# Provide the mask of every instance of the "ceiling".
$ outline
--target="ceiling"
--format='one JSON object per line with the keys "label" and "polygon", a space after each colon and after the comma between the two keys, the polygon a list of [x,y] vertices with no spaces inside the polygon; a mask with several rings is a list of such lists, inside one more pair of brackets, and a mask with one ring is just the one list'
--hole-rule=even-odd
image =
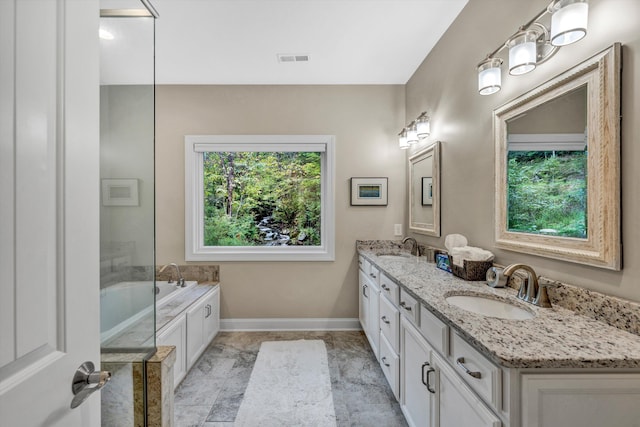
{"label": "ceiling", "polygon": [[[160,15],[156,22],[156,84],[405,84],[464,6],[468,0],[151,0]],[[100,24],[114,34],[113,40],[101,40],[102,54],[102,84],[132,84],[149,83],[152,74],[151,25],[148,19],[103,18]],[[135,0],[101,0],[101,7],[140,7],[141,3]],[[309,62],[278,62],[277,54],[309,55]]]}

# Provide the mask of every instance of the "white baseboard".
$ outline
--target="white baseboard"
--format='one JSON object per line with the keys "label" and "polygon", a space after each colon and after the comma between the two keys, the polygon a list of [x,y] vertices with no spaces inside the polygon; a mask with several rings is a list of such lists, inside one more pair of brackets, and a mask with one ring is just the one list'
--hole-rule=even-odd
{"label": "white baseboard", "polygon": [[361,326],[358,318],[283,318],[279,319],[265,318],[260,319],[220,319],[221,331],[333,331],[356,330],[361,330]]}

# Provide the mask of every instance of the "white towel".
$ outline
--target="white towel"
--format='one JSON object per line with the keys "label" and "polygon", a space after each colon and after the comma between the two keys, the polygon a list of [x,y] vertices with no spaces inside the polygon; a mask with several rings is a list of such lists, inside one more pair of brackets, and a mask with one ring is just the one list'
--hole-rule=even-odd
{"label": "white towel", "polygon": [[459,247],[467,247],[468,241],[466,237],[460,234],[448,234],[445,239],[445,246],[448,252],[451,253],[452,249]]}
{"label": "white towel", "polygon": [[453,261],[453,264],[463,268],[464,260],[473,261],[489,261],[493,260],[494,256],[492,252],[485,250],[481,248],[468,246],[461,247],[455,247],[449,251]]}

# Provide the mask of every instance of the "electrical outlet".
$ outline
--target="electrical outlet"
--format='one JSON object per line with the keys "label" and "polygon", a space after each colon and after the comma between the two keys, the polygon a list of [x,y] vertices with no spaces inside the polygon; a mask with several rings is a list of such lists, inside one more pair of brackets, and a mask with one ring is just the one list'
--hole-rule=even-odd
{"label": "electrical outlet", "polygon": [[394,224],[394,236],[402,236],[402,224]]}

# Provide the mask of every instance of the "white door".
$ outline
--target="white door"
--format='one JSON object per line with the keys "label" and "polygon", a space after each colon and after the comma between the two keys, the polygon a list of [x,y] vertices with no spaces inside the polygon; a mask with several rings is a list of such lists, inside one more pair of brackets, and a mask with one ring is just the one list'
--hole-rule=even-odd
{"label": "white door", "polygon": [[0,340],[0,424],[9,427],[51,426],[92,427],[100,425],[100,393],[95,393],[76,409],[70,409],[72,398],[71,382],[76,370],[84,361],[100,362],[99,337],[99,87],[98,4],[96,0],[0,0]]}
{"label": "white door", "polygon": [[430,355],[434,350],[403,315],[401,323],[401,364],[400,368],[401,376],[400,380],[401,386],[401,408],[406,418],[408,424],[412,427],[426,427],[431,425],[432,412],[434,403],[432,397],[435,393],[435,387],[433,371],[430,361]]}

